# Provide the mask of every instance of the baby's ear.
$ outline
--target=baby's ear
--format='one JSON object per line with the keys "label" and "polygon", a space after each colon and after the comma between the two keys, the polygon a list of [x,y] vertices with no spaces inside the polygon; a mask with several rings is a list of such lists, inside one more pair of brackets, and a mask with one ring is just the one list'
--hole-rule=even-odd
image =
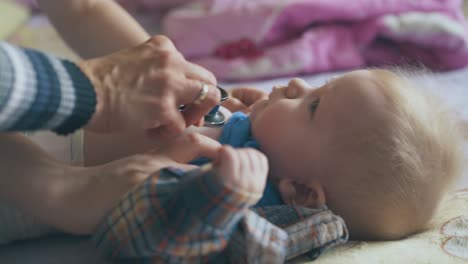
{"label": "baby's ear", "polygon": [[278,189],[281,195],[282,199],[287,205],[298,206],[302,206],[310,208],[319,208],[326,204],[326,200],[323,186],[316,179],[306,184],[299,183],[293,180],[289,179],[281,179],[278,185]]}

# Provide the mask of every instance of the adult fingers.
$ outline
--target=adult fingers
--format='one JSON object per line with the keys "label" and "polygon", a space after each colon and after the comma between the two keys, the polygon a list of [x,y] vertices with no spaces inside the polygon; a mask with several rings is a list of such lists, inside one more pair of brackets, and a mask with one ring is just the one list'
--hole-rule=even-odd
{"label": "adult fingers", "polygon": [[181,169],[185,171],[189,171],[201,168],[199,166],[195,165],[180,163],[174,163],[169,166],[174,167]]}
{"label": "adult fingers", "polygon": [[182,70],[184,71],[186,78],[203,82],[204,83],[209,84],[215,86],[217,85],[217,81],[213,73],[212,73],[203,67],[199,65],[186,61],[180,66],[182,66]]}
{"label": "adult fingers", "polygon": [[156,138],[161,140],[165,139],[169,139],[178,136],[183,132],[186,127],[186,123],[183,117],[176,107],[175,104],[172,110],[172,108],[165,110],[163,115],[160,115],[160,119],[154,127],[147,129],[147,135],[151,138]]}
{"label": "adult fingers", "polygon": [[178,79],[174,86],[177,89],[174,89],[174,93],[176,100],[179,105],[187,105],[193,103],[195,100],[200,99],[200,95],[203,93],[203,89],[208,89],[208,92],[200,102],[200,104],[207,104],[216,105],[220,100],[220,93],[216,86],[211,85],[197,80],[191,79]]}
{"label": "adult fingers", "polygon": [[[203,67],[199,65],[187,61],[186,60],[182,67],[188,82],[198,83],[201,87],[195,95],[188,93],[184,90],[183,93],[190,97],[188,99],[193,98],[197,99],[204,84],[209,88],[209,92],[204,100],[199,104],[190,104],[194,99],[188,102],[189,105],[183,115],[188,125],[194,124],[210,111],[215,105],[219,103],[220,99],[220,93],[216,86],[217,81],[214,75],[209,71]],[[181,98],[185,95],[180,95]]]}
{"label": "adult fingers", "polygon": [[[182,114],[183,118],[184,118],[187,125],[188,126],[195,124],[201,119],[214,107],[219,103],[220,99],[220,92],[216,87],[200,83],[198,85],[199,88],[195,90],[197,92],[189,96],[191,97],[184,96],[186,98],[191,98],[190,101],[182,103],[186,106]],[[203,90],[203,86],[208,87],[208,92],[202,100],[198,104],[194,102],[200,97]],[[187,84],[191,82],[193,86],[198,81],[187,80]],[[191,93],[189,90],[187,94]],[[180,96],[183,96],[182,93]]]}
{"label": "adult fingers", "polygon": [[220,143],[215,140],[203,135],[194,133],[186,134],[181,136],[174,139],[163,146],[151,152],[157,156],[163,156],[168,158],[178,163],[186,163],[199,157],[206,157],[213,160],[217,159],[218,150],[221,146]]}
{"label": "adult fingers", "polygon": [[204,124],[204,118],[202,118],[198,120],[194,125],[194,126],[198,127],[202,127]]}

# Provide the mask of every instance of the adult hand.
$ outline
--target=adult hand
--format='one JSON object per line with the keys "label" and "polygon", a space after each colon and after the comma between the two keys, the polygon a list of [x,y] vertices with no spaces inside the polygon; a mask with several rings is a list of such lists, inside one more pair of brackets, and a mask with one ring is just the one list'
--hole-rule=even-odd
{"label": "adult hand", "polygon": [[75,234],[90,234],[120,199],[130,190],[143,182],[149,177],[163,168],[170,166],[190,170],[198,167],[186,163],[198,157],[216,158],[221,146],[219,142],[199,134],[185,134],[167,142],[156,149],[146,153],[135,155],[108,163],[100,166],[79,168],[66,168],[65,179],[61,185],[65,187],[60,192],[58,203],[55,207],[55,212],[60,212],[60,216],[49,220],[48,223],[61,230]]}
{"label": "adult hand", "polygon": [[184,136],[155,150],[150,152],[154,160],[161,164],[157,166],[160,169],[169,166],[177,167],[187,170],[198,168],[197,166],[186,164],[190,161],[202,156],[212,160],[214,174],[218,181],[229,188],[252,195],[256,195],[260,198],[263,193],[265,186],[269,168],[267,159],[265,155],[259,151],[251,148],[243,148],[235,149],[230,146],[223,146],[218,142],[206,136],[199,134],[193,133]]}
{"label": "adult hand", "polygon": [[200,156],[207,157],[213,161],[213,166],[214,174],[217,180],[229,188],[252,195],[256,195],[260,198],[263,193],[265,186],[269,168],[267,159],[265,155],[259,151],[251,148],[243,148],[235,149],[230,146],[223,146],[218,142],[204,135],[194,133],[182,136],[183,137],[155,150],[150,152],[157,161],[161,163],[160,168],[171,166],[178,167],[187,170],[198,168],[196,166],[186,164]]}
{"label": "adult hand", "polygon": [[233,89],[229,91],[230,95],[228,99],[223,103],[223,107],[227,108],[232,112],[240,111],[245,112],[250,112],[252,105],[259,100],[268,98],[268,93],[259,89],[251,87],[239,87]]}
{"label": "adult hand", "polygon": [[67,232],[75,234],[91,234],[100,222],[122,197],[126,193],[143,182],[150,176],[162,169],[169,166],[190,170],[198,167],[186,163],[198,157],[207,157],[214,161],[213,174],[216,179],[227,187],[255,197],[260,198],[264,191],[268,170],[268,163],[265,155],[254,149],[234,149],[228,146],[221,146],[220,143],[208,137],[198,134],[184,134],[147,153],[132,156],[102,165],[93,167],[75,168],[68,168],[67,173],[60,172],[66,177],[60,184],[62,186],[55,212],[60,212],[60,216],[48,221],[53,226]]}
{"label": "adult hand", "polygon": [[[97,98],[97,104],[96,111],[86,128],[95,132],[113,132],[131,129],[142,129],[147,130],[151,136],[177,136],[187,127],[200,121],[207,112],[219,102],[220,96],[213,74],[200,66],[188,62],[176,49],[170,40],[163,36],[156,36],[141,45],[103,57],[85,61],[79,63],[80,69],[88,76],[96,90]],[[205,84],[208,89],[206,96],[199,104],[193,103],[202,96]],[[183,112],[178,111],[181,104],[186,106]]]}

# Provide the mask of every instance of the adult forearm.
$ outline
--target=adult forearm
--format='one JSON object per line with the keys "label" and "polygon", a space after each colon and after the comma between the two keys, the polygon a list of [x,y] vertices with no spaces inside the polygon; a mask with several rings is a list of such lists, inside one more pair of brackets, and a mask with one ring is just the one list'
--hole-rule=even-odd
{"label": "adult forearm", "polygon": [[125,48],[139,44],[145,41],[149,38],[149,34],[124,10],[116,3],[111,0],[38,0],[39,5],[47,14],[49,18],[63,38],[69,45],[73,49],[83,58],[89,58],[102,56],[119,50]]}
{"label": "adult forearm", "polygon": [[63,175],[66,175],[65,168],[43,150],[26,137],[17,133],[0,133],[0,166],[3,170],[0,174],[0,200],[14,206],[31,215],[37,216],[44,220],[47,216],[48,209],[55,206],[56,198],[62,194],[58,193],[63,189]]}

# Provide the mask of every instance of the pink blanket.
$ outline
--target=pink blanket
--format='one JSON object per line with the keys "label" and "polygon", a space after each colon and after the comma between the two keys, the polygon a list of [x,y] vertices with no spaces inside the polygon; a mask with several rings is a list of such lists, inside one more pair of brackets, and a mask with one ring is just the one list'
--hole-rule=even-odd
{"label": "pink blanket", "polygon": [[447,70],[462,67],[468,64],[468,34],[467,25],[461,10],[462,0],[213,0],[201,0],[172,10],[163,21],[164,31],[175,43],[179,50],[189,59],[213,71],[219,79],[230,80],[241,80],[294,75],[355,68],[372,65],[399,64],[422,64],[434,70]]}

